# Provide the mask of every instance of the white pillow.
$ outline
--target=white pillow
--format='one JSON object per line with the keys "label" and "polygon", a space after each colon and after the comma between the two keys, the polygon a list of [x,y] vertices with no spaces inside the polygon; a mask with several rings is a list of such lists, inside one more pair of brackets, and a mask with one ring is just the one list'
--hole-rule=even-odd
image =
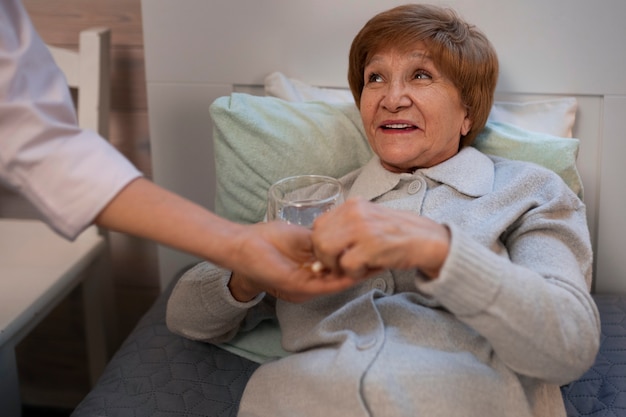
{"label": "white pillow", "polygon": [[[496,101],[493,106],[489,118],[490,122],[512,124],[528,130],[547,134],[559,137],[571,138],[577,109],[577,100],[573,97],[565,97],[519,102]],[[333,89],[317,87],[295,79],[290,78],[279,72],[275,72],[265,77],[265,94],[271,96],[294,102],[311,101],[324,101],[333,103],[342,102],[354,102],[351,92],[346,89]]]}
{"label": "white pillow", "polygon": [[496,101],[493,106],[488,120],[491,122],[508,123],[528,130],[540,132],[555,136],[571,138],[577,109],[577,100],[573,97],[565,97],[552,99],[518,102]]}
{"label": "white pillow", "polygon": [[314,101],[322,101],[332,103],[354,103],[353,97],[349,89],[332,88],[327,88],[317,87],[298,80],[289,78],[280,72],[273,72],[265,78],[265,95],[276,97],[284,100],[293,102]]}

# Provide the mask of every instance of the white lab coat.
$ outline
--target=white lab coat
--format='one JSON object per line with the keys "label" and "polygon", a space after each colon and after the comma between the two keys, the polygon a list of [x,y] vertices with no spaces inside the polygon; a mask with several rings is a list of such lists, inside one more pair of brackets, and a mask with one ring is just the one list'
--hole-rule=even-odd
{"label": "white lab coat", "polygon": [[121,189],[142,174],[112,146],[95,132],[80,129],[77,124],[75,109],[64,76],[34,28],[20,0],[1,0],[0,5],[0,180],[29,199],[42,214],[50,226],[64,236],[71,239],[77,236]]}

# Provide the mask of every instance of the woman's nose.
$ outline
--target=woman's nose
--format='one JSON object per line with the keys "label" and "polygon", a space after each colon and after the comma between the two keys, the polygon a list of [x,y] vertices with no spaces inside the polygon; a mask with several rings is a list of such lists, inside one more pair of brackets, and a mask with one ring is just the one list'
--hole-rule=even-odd
{"label": "woman's nose", "polygon": [[381,100],[381,105],[386,109],[390,111],[395,112],[407,107],[411,105],[411,100],[408,94],[405,84],[401,82],[393,82],[389,84],[382,101]]}

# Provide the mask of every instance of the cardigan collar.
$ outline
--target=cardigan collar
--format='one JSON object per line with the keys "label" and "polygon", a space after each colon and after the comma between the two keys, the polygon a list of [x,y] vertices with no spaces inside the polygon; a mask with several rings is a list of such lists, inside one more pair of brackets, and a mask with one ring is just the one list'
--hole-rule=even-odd
{"label": "cardigan collar", "polygon": [[374,156],[362,169],[350,190],[347,197],[359,196],[371,201],[395,188],[400,181],[412,179],[422,175],[440,183],[445,184],[470,197],[479,197],[488,193],[493,189],[494,177],[494,165],[491,159],[473,147],[465,147],[451,158],[435,166],[416,170],[414,173],[394,173],[387,170],[383,167],[378,156]]}

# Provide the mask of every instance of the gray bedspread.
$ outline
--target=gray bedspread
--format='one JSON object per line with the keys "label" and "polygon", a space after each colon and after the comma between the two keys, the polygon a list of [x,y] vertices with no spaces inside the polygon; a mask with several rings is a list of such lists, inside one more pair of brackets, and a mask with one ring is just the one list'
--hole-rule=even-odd
{"label": "gray bedspread", "polygon": [[96,385],[72,413],[70,417],[190,417],[194,416],[221,417],[236,416],[238,405],[246,383],[258,364],[212,345],[193,341],[175,335],[168,330],[165,323],[166,303],[173,284],[156,301],[114,355]]}
{"label": "gray bedspread", "polygon": [[[97,384],[72,413],[72,417],[189,417],[194,416],[217,417],[236,416],[239,402],[248,379],[258,364],[212,345],[189,340],[170,333],[165,324],[165,310],[171,287],[159,297],[112,358]],[[561,388],[569,417],[577,416],[608,417],[626,416],[626,297],[595,295],[602,321],[602,336],[601,347],[595,365],[579,380]]]}

